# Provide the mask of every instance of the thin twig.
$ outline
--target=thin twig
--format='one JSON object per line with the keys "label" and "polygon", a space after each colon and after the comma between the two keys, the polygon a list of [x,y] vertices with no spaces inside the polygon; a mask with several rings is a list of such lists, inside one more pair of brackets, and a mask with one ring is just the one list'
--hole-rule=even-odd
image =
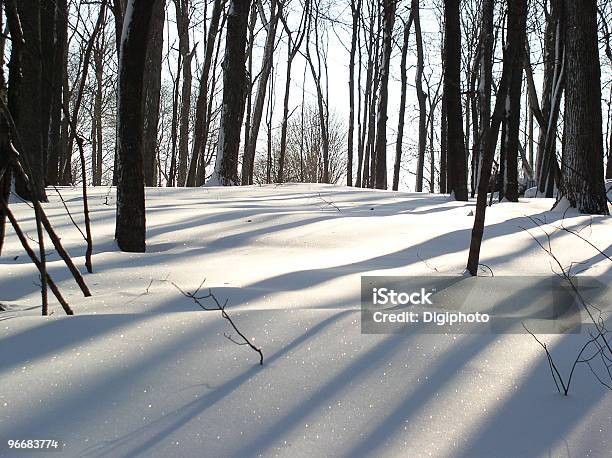
{"label": "thin twig", "polygon": [[[260,365],[263,365],[263,361],[264,359],[262,350],[254,345],[249,340],[238,328],[226,311],[227,301],[222,305],[213,293],[211,289],[209,289],[207,294],[198,296],[198,294],[206,280],[205,278],[193,293],[185,291],[175,283],[171,282],[174,287],[185,296],[193,300],[201,309],[206,311],[219,310],[221,313],[222,317],[228,321],[234,330],[240,337],[243,341],[239,342],[224,334],[224,336],[234,343],[240,345],[248,345],[253,350],[259,354],[260,360]],[[215,308],[211,308],[204,305],[201,301],[207,299],[212,299],[215,305]]]}

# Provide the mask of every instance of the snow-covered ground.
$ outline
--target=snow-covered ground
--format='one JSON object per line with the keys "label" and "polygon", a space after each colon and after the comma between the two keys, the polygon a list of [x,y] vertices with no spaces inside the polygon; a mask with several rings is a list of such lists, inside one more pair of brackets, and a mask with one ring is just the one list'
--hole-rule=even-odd
{"label": "snow-covered ground", "polygon": [[[54,304],[52,318],[38,318],[40,301],[36,273],[11,230],[0,263],[0,301],[12,310],[0,315],[0,454],[5,456],[7,439],[58,439],[65,445],[61,456],[211,456],[483,456],[610,456],[612,452],[612,393],[599,385],[584,365],[577,368],[569,398],[557,395],[543,351],[529,335],[430,335],[419,333],[396,335],[361,335],[359,300],[361,275],[459,275],[465,269],[475,203],[457,203],[444,196],[397,193],[318,185],[287,185],[256,187],[147,190],[147,254],[119,253],[114,243],[114,189],[89,189],[94,237],[94,274],[84,275],[94,297],[84,299],[55,252],[49,250],[49,270],[77,314],[69,318]],[[524,229],[543,235],[526,214],[555,225],[584,229],[581,234],[609,254],[612,247],[612,218],[550,212],[551,199],[526,199],[517,204],[501,203],[489,208],[481,259],[497,275],[550,275],[551,260]],[[264,350],[265,364],[260,368],[256,354],[223,338],[232,331],[217,312],[203,312],[171,284],[192,292],[204,280],[220,300],[228,300],[228,309],[243,332]],[[563,231],[552,235],[553,249],[563,262],[584,261],[577,269],[610,283],[612,264],[581,240]],[[84,244],[54,191],[49,189],[50,201],[45,207],[62,240],[84,273]],[[585,339],[585,335],[544,336],[566,374]],[[12,208],[33,240],[36,234],[30,207],[18,202]],[[79,189],[60,189],[77,222],[82,220]]]}

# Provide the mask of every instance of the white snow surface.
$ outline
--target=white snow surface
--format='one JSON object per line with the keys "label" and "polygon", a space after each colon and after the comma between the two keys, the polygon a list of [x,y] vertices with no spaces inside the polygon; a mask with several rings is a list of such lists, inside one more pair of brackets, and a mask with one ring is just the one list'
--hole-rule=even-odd
{"label": "white snow surface", "polygon": [[[84,273],[84,242],[66,215],[58,195],[51,189],[45,209],[94,294],[84,299],[54,250],[48,249],[49,270],[75,311],[76,317],[65,317],[54,301],[52,317],[39,318],[38,278],[10,227],[0,263],[0,302],[10,308],[0,318],[0,456],[25,456],[23,452],[7,453],[6,439],[59,439],[64,445],[61,456],[241,457],[246,456],[459,456],[463,457],[574,456],[606,457],[612,454],[612,393],[598,384],[585,366],[578,366],[569,397],[557,395],[543,351],[529,335],[361,335],[360,330],[360,275],[460,275],[465,267],[475,204],[454,202],[446,196],[387,192],[320,185],[287,185],[279,186],[182,189],[147,189],[147,254],[120,253],[114,243],[114,189],[89,189],[94,243],[93,274]],[[550,275],[550,259],[521,226],[544,238],[527,215],[575,229],[591,224],[580,233],[610,255],[612,218],[550,212],[553,199],[523,199],[518,203],[502,203],[489,207],[481,260],[498,275]],[[257,354],[224,338],[233,332],[217,312],[203,312],[169,282],[191,292],[203,281],[227,307],[240,329],[265,351],[264,367],[259,367]],[[578,238],[559,231],[552,236],[553,248],[563,262],[584,261],[580,268],[609,282],[612,264]],[[584,335],[544,336],[565,375],[585,339]],[[10,205],[26,231],[33,239],[36,233],[32,210],[24,203]],[[80,190],[59,189],[77,222],[82,222]]]}

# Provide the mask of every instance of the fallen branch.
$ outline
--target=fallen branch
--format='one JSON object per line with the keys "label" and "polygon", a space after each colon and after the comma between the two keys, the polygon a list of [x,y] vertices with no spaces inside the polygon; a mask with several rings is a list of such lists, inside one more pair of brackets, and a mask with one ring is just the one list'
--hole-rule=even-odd
{"label": "fallen branch", "polygon": [[341,209],[335,204],[332,202],[327,200],[321,196],[321,193],[318,193],[318,197],[328,206],[332,207],[341,213]]}
{"label": "fallen branch", "polygon": [[[211,289],[208,289],[208,294],[198,296],[198,294],[206,280],[206,278],[193,293],[185,291],[175,283],[171,282],[174,287],[185,296],[193,300],[202,310],[209,311],[220,310],[222,317],[228,321],[234,330],[240,337],[242,340],[238,341],[229,336],[224,333],[224,336],[233,343],[239,345],[248,345],[253,350],[259,354],[260,360],[260,365],[263,365],[263,361],[264,359],[262,350],[251,343],[247,337],[240,331],[232,319],[228,314],[225,309],[227,305],[227,299],[223,305],[222,305],[213,293]],[[207,299],[212,299],[215,305],[215,308],[210,308],[204,305],[201,301]]]}

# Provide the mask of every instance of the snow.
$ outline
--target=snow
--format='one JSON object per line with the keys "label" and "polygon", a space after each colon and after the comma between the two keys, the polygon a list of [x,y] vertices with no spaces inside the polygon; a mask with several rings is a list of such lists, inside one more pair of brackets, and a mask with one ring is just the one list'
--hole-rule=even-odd
{"label": "snow", "polygon": [[[360,334],[359,289],[361,275],[460,275],[465,269],[475,202],[453,202],[447,196],[399,193],[320,185],[147,189],[147,254],[120,253],[114,242],[114,189],[105,205],[108,188],[90,189],[95,274],[83,274],[94,295],[84,299],[53,250],[48,255],[49,270],[77,314],[66,318],[55,305],[51,318],[38,317],[37,276],[10,229],[0,264],[0,302],[10,304],[11,311],[0,315],[0,432],[0,455],[7,438],[54,438],[65,444],[62,456],[415,456],[609,456],[612,449],[612,397],[584,367],[578,367],[569,397],[557,395],[541,348],[527,335],[431,335],[413,332],[399,335],[364,335]],[[521,203],[501,203],[489,208],[481,261],[499,275],[545,275],[551,272],[550,260],[521,226],[539,234],[529,216],[574,228],[591,225],[580,233],[601,249],[609,249],[612,218],[550,212],[554,199],[521,199]],[[192,292],[204,278],[246,335],[264,350],[264,367],[259,367],[257,354],[222,337],[232,331],[217,312],[202,312],[169,282]],[[584,261],[580,268],[608,283],[612,273],[611,263],[570,233],[558,232],[552,237],[553,249],[563,262]],[[53,190],[48,190],[50,201],[44,208],[83,273],[85,247]],[[566,374],[576,353],[584,343],[585,335],[543,336]],[[36,234],[32,211],[23,202],[11,206],[28,234]],[[77,221],[82,221],[79,189],[60,189]]]}
{"label": "snow", "polygon": [[537,187],[533,187],[529,188],[525,191],[524,196],[526,198],[534,198],[538,197],[539,194],[538,189]]}

